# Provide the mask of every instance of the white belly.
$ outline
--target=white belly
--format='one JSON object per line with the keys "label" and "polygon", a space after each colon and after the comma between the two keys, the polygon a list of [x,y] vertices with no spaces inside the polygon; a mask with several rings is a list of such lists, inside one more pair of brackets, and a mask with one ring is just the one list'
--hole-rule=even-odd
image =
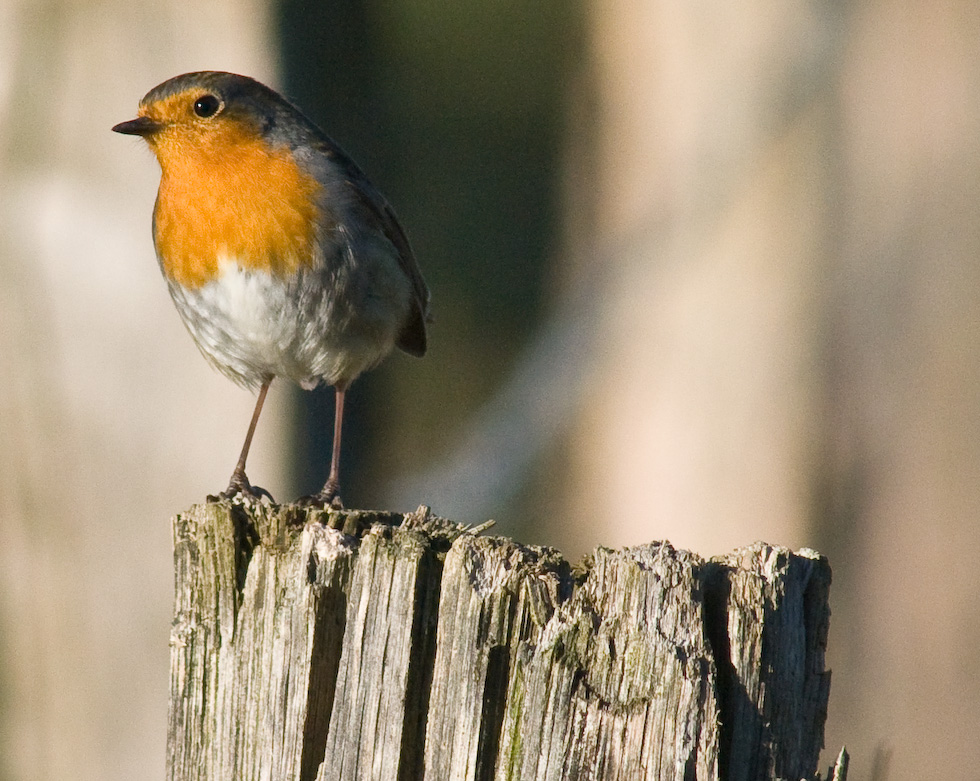
{"label": "white belly", "polygon": [[[243,270],[235,262],[225,262],[217,279],[199,288],[190,290],[171,284],[170,293],[192,337],[206,357],[220,371],[239,384],[254,389],[268,376],[287,377],[309,389],[323,380],[329,384],[348,383],[384,358],[392,350],[397,332],[390,305],[380,313],[351,297],[342,280],[326,280],[324,274],[309,270],[287,282],[264,272]],[[407,310],[407,290],[404,299]]]}

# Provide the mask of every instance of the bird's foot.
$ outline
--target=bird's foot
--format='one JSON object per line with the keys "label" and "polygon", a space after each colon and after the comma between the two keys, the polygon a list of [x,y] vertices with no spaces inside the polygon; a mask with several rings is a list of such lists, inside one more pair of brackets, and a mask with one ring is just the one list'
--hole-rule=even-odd
{"label": "bird's foot", "polygon": [[345,509],[339,495],[331,495],[320,492],[320,493],[299,497],[294,503],[304,507],[314,507],[318,508],[340,510]]}
{"label": "bird's foot", "polygon": [[334,481],[329,481],[319,493],[301,497],[296,500],[296,504],[307,507],[315,507],[339,510],[344,508],[339,492],[339,487]]}
{"label": "bird's foot", "polygon": [[232,475],[227,489],[219,494],[207,496],[207,502],[212,503],[233,498],[237,496],[258,501],[265,497],[271,502],[275,501],[271,494],[265,489],[258,486],[251,485],[244,472],[236,470]]}

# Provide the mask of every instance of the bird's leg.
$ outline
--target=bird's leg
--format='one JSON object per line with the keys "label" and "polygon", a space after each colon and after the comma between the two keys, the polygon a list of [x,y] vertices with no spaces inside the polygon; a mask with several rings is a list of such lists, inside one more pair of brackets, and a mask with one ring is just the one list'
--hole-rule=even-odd
{"label": "bird's leg", "polygon": [[239,459],[231,476],[228,488],[217,497],[208,496],[208,500],[227,499],[240,494],[258,498],[265,496],[272,500],[271,494],[264,489],[250,484],[246,476],[245,467],[252,440],[265,399],[273,378],[268,376],[263,382],[259,391],[256,404]]}
{"label": "bird's leg", "polygon": [[341,452],[342,430],[346,385],[336,385],[335,390],[335,414],[331,461],[329,476],[320,494],[325,503],[339,508],[343,506],[339,494],[340,483],[339,476],[339,471]]}
{"label": "bird's leg", "polygon": [[341,443],[345,393],[348,385],[338,383],[335,387],[335,414],[331,461],[329,476],[325,484],[319,493],[309,496],[304,496],[297,500],[298,504],[338,508],[342,510],[343,506],[339,493],[339,469],[341,453]]}

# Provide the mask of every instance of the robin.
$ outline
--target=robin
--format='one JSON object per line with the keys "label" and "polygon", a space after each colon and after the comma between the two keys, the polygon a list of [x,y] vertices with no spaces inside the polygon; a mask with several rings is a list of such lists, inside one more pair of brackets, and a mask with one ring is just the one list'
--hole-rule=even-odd
{"label": "robin", "polygon": [[183,74],[156,86],[140,101],[137,118],[112,127],[115,132],[143,137],[155,154],[162,171],[153,217],[153,239],[158,261],[180,316],[206,359],[225,376],[259,394],[241,453],[223,497],[269,495],[247,481],[245,466],[253,434],[272,379],[284,376],[308,390],[323,382],[335,388],[335,417],[330,474],[321,492],[306,499],[311,503],[340,506],[339,464],[345,392],[356,377],[385,358],[396,347],[419,358],[426,353],[429,294],[408,241],[389,203],[339,147],[279,93],[250,78],[230,73],[209,71]]}

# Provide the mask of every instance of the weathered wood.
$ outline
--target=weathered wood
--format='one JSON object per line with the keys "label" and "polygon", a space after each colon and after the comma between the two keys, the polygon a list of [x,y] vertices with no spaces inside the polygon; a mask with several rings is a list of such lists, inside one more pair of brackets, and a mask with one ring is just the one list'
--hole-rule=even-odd
{"label": "weathered wood", "polygon": [[[824,660],[828,623],[829,565],[813,551],[792,552],[760,543],[709,562],[660,542],[616,552],[600,548],[574,570],[556,551],[485,536],[429,514],[426,507],[408,516],[224,503],[196,506],[174,521],[176,591],[171,650],[171,687],[168,777],[172,781],[324,781],[370,779],[450,781],[654,780],[815,778],[830,687]],[[828,775],[844,781],[845,753]]]}
{"label": "weathered wood", "polygon": [[492,779],[499,755],[501,777],[507,777],[522,745],[520,730],[510,727],[515,711],[520,712],[525,698],[525,665],[550,617],[570,590],[569,567],[554,551],[520,546],[506,540],[469,536],[458,539],[446,557],[438,625],[439,639],[434,665],[425,748],[425,778]]}
{"label": "weathered wood", "polygon": [[176,579],[174,621],[171,636],[171,681],[168,777],[175,779],[309,778],[323,758],[310,753],[324,742],[339,662],[351,561],[357,541],[319,523],[308,523],[299,534],[288,526],[288,517],[258,506],[247,515],[240,505],[202,505],[174,520]]}
{"label": "weathered wood", "polygon": [[592,778],[622,781],[629,779],[717,779],[717,729],[711,657],[703,632],[696,557],[661,543],[622,551],[596,550],[584,581],[551,618],[543,635],[526,664],[523,708],[511,711],[507,729],[521,748],[516,752],[518,761],[497,778],[535,779]]}
{"label": "weathered wood", "polygon": [[765,778],[805,778],[817,765],[822,744],[812,739],[823,732],[831,675],[823,666],[829,620],[830,569],[818,553],[806,548],[794,554],[785,549],[757,544],[709,562],[706,568],[709,616],[708,630],[714,638],[718,671],[722,730],[722,759],[731,781]]}
{"label": "weathered wood", "polygon": [[417,776],[425,722],[418,708],[425,696],[435,639],[435,616],[439,593],[439,562],[437,551],[444,548],[457,531],[428,522],[424,513],[407,517],[401,528],[373,525],[360,544],[350,590],[335,703],[331,717],[323,761],[317,778],[321,781],[333,779],[392,779]]}

